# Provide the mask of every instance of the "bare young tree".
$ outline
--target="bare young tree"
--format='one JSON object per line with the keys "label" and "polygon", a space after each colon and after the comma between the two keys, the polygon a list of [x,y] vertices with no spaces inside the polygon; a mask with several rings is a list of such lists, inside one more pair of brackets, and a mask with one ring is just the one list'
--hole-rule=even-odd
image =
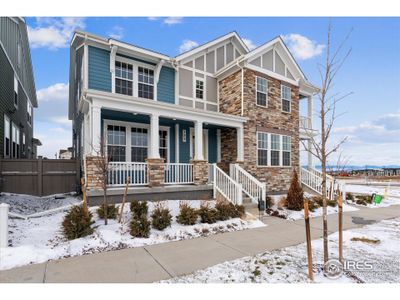
{"label": "bare young tree", "polygon": [[331,22],[329,22],[327,33],[327,43],[325,51],[325,63],[318,65],[318,70],[320,75],[321,85],[321,89],[318,96],[320,108],[318,114],[321,124],[319,136],[315,136],[311,130],[306,130],[306,133],[311,142],[311,147],[308,147],[307,143],[302,141],[303,147],[319,160],[321,164],[322,178],[323,217],[323,235],[324,257],[324,264],[329,260],[328,243],[327,212],[327,160],[330,155],[338,150],[342,144],[346,141],[347,137],[340,140],[331,147],[328,146],[328,142],[331,136],[334,123],[341,114],[337,114],[336,108],[338,103],[352,93],[343,94],[338,92],[332,93],[334,83],[339,71],[351,53],[351,49],[347,50],[343,56],[343,47],[350,36],[351,30],[335,50],[332,49],[331,33],[332,29]]}
{"label": "bare young tree", "polygon": [[101,138],[100,141],[100,146],[96,150],[93,146],[96,156],[93,162],[96,168],[98,176],[98,179],[103,190],[103,197],[104,217],[105,225],[109,224],[108,223],[108,202],[107,198],[108,180],[109,173],[111,167],[109,163],[111,160],[111,158],[107,151],[106,146],[105,139]]}

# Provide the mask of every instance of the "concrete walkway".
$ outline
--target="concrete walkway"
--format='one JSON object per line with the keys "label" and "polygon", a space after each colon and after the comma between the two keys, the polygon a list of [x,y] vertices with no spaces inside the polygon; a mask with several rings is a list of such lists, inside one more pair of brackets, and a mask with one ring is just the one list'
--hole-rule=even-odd
{"label": "concrete walkway", "polygon": [[[142,247],[107,252],[63,259],[40,264],[35,264],[0,272],[0,282],[33,282],[38,283],[47,282],[80,283],[95,282],[99,283],[108,282],[152,282],[192,273],[197,270],[212,266],[216,264],[250,255],[294,245],[305,242],[304,220],[289,221],[273,217],[265,217],[263,221],[268,225],[267,227],[219,234],[204,238],[199,238]],[[371,209],[362,208],[358,211],[344,213],[343,224],[344,229],[357,228],[369,223],[400,216],[400,204],[392,207]],[[322,219],[319,217],[311,219],[312,235],[313,240],[322,237]],[[328,215],[328,226],[330,234],[337,231],[337,215]]]}

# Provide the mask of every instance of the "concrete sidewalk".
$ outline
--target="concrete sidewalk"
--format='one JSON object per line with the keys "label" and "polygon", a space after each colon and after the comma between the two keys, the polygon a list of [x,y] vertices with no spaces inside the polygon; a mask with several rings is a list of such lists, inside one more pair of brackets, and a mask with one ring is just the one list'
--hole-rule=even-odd
{"label": "concrete sidewalk", "polygon": [[[250,255],[294,245],[305,242],[304,220],[290,221],[273,217],[266,217],[262,220],[269,226],[261,228],[219,234],[207,237],[166,243],[142,247],[107,252],[63,259],[40,264],[31,265],[0,272],[0,282],[33,282],[38,283],[47,282],[82,283],[93,282],[97,283],[114,282],[152,282],[192,273],[197,270],[212,266],[216,264]],[[362,208],[358,211],[344,213],[343,224],[344,229],[357,228],[369,223],[400,216],[400,205],[383,208]],[[313,240],[322,237],[322,217],[311,219],[312,235]],[[330,234],[337,231],[337,215],[328,215],[328,226]]]}

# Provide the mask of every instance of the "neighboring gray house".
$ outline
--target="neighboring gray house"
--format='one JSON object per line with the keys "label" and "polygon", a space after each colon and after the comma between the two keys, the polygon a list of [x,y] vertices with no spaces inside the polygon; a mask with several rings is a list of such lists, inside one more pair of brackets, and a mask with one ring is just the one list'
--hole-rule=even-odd
{"label": "neighboring gray house", "polygon": [[17,17],[0,17],[0,119],[0,158],[35,158],[37,154],[36,148],[41,142],[33,137],[33,109],[38,106],[28,38],[26,25],[24,19]]}

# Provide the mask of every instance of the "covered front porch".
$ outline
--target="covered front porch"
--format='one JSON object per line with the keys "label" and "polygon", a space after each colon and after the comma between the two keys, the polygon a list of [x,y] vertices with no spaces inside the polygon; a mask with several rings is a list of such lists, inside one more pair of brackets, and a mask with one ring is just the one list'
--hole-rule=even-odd
{"label": "covered front porch", "polygon": [[[233,150],[237,157],[236,161],[243,161],[243,124],[245,119],[241,117],[233,117],[218,113],[192,111],[173,105],[175,109],[170,111],[170,105],[153,101],[140,101],[146,108],[135,105],[110,105],[110,101],[94,98],[84,119],[86,136],[84,147],[86,174],[93,174],[93,159],[97,153],[95,149],[101,145],[109,160],[108,177],[108,186],[112,189],[120,189],[125,186],[128,179],[130,187],[153,187],[185,185],[206,185],[213,181],[212,164],[221,162],[221,131],[228,130],[236,131],[236,146]],[[96,189],[96,182],[91,185],[89,177],[88,188]]]}

